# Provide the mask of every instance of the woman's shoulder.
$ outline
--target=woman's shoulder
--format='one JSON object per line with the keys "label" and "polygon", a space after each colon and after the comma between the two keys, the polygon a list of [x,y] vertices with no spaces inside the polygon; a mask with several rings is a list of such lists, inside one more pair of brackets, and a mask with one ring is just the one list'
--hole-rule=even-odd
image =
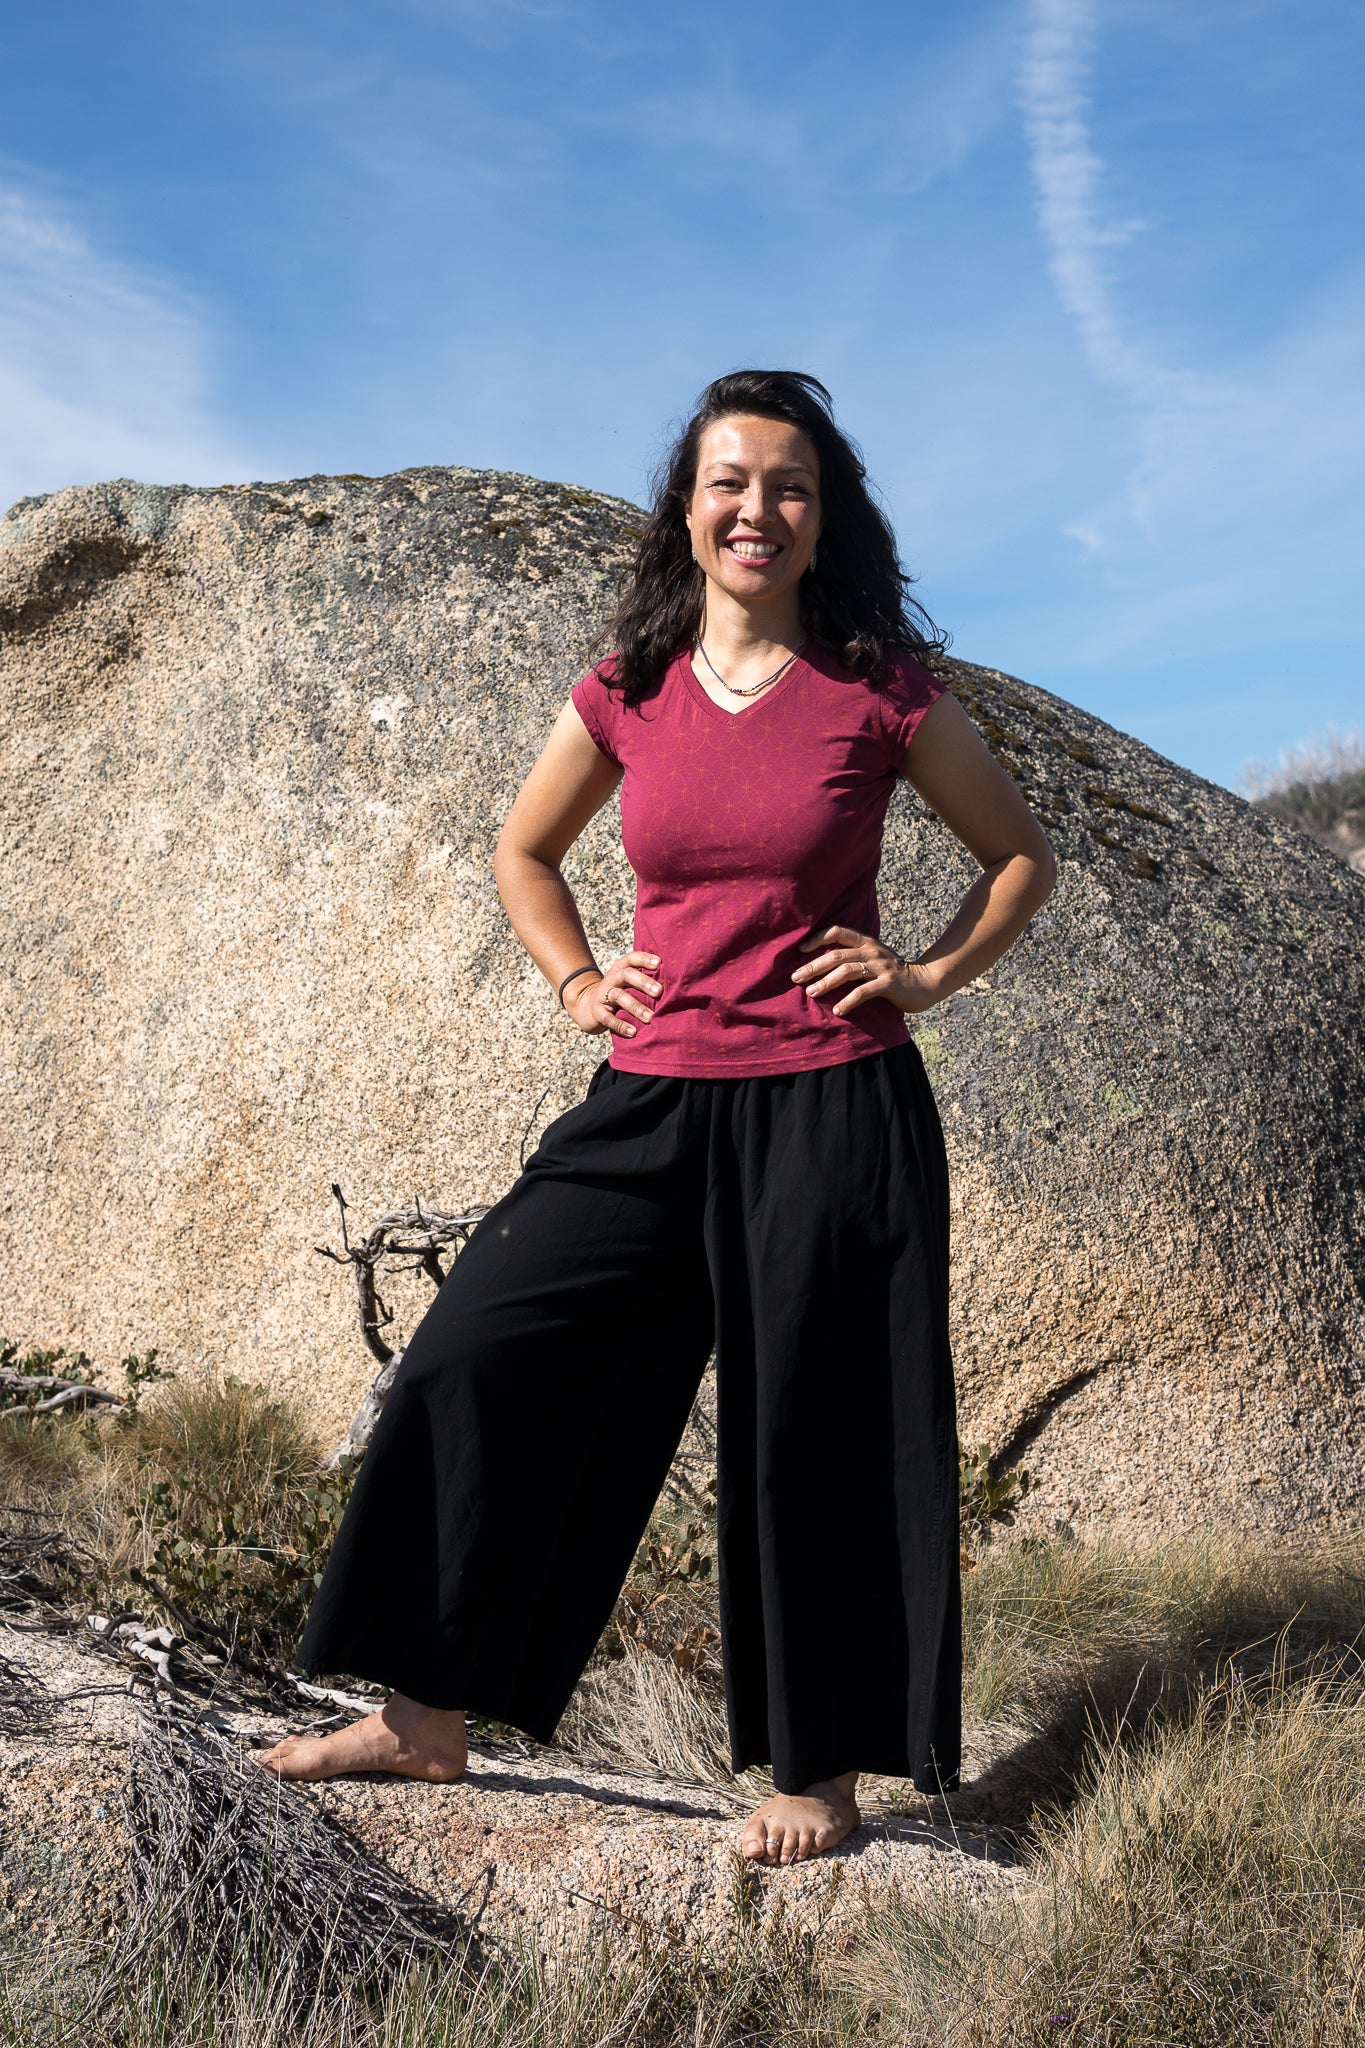
{"label": "woman's shoulder", "polygon": [[620,690],[609,687],[614,675],[615,655],[607,655],[578,679],[570,690],[570,699],[599,751],[619,764],[618,732],[622,697]]}
{"label": "woman's shoulder", "polygon": [[878,680],[890,690],[931,692],[934,697],[942,694],[948,687],[947,682],[928,665],[922,654],[906,646],[889,645],[885,650]]}
{"label": "woman's shoulder", "polygon": [[643,689],[631,688],[620,673],[619,656],[615,651],[606,655],[573,684],[570,697],[599,750],[621,764],[621,744],[634,728],[626,722],[639,717],[640,706],[656,695],[686,650],[685,644],[659,672],[650,685]]}
{"label": "woman's shoulder", "polygon": [[922,718],[937,700],[947,692],[948,683],[933,671],[919,653],[908,647],[893,644],[885,649],[881,665],[871,682],[877,696],[882,723],[893,763],[899,768]]}

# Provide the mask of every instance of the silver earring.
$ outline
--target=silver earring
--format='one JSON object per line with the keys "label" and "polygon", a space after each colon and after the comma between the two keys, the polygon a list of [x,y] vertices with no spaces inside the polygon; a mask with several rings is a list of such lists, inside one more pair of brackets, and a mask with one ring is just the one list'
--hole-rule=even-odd
{"label": "silver earring", "polygon": [[808,572],[813,572],[816,566],[817,554],[818,550],[813,547],[808,566]]}

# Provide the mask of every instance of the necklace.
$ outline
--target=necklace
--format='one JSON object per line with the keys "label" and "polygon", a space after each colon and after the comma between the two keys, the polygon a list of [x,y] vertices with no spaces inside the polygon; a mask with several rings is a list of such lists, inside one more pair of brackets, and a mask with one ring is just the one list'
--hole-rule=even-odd
{"label": "necklace", "polygon": [[699,634],[694,645],[694,651],[700,651],[703,659],[713,675],[728,691],[742,697],[752,697],[778,679],[799,656],[807,643],[805,639],[773,673],[752,686],[739,687],[729,684],[712,663]]}

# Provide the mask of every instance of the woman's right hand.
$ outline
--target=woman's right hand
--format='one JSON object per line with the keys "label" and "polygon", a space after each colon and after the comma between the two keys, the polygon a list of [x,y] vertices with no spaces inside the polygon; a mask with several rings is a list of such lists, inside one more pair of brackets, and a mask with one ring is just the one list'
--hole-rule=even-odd
{"label": "woman's right hand", "polygon": [[565,1007],[584,1033],[595,1034],[607,1031],[624,1036],[634,1036],[638,1025],[617,1012],[628,1013],[630,1018],[649,1021],[653,1013],[650,1007],[628,991],[639,988],[648,997],[658,997],[662,986],[647,970],[659,967],[661,957],[642,951],[632,951],[611,961],[599,980],[586,983],[575,996],[571,989],[568,993]]}

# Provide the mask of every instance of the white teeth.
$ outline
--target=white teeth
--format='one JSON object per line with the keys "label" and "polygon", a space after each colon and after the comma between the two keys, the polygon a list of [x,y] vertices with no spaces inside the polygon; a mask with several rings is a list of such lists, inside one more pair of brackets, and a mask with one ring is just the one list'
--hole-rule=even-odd
{"label": "white teeth", "polygon": [[749,559],[771,559],[779,550],[773,545],[735,542],[729,544],[732,552]]}

